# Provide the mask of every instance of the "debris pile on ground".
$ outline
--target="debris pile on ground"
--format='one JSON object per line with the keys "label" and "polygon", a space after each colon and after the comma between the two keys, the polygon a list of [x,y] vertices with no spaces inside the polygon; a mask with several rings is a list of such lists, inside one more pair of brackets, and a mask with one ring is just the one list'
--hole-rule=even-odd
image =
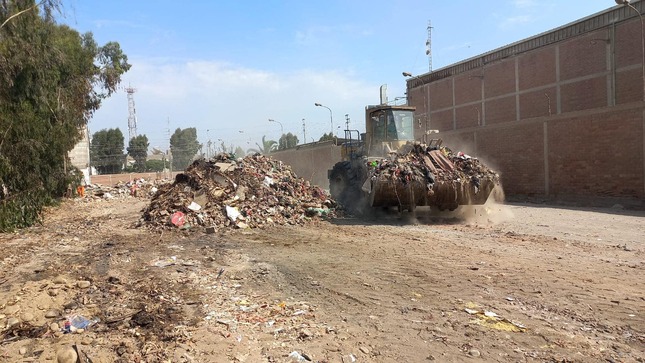
{"label": "debris pile on ground", "polygon": [[196,226],[206,226],[209,233],[220,227],[255,228],[276,224],[303,224],[315,217],[332,216],[335,203],[324,190],[298,177],[289,166],[271,158],[258,154],[235,160],[228,154],[221,154],[209,161],[204,159],[198,160],[188,167],[184,173],[177,175],[173,184],[161,186],[143,213],[143,222],[153,227],[178,227],[186,229]]}
{"label": "debris pile on ground", "polygon": [[393,153],[391,158],[385,158],[378,161],[369,162],[372,180],[382,179],[395,180],[405,185],[412,181],[426,182],[429,191],[435,183],[458,183],[463,185],[471,184],[477,188],[483,183],[498,184],[500,179],[498,174],[481,163],[478,159],[460,152],[454,153],[448,147],[433,147],[418,143],[410,143],[403,147],[399,153]]}
{"label": "debris pile on ground", "polygon": [[120,181],[113,186],[107,186],[99,184],[91,184],[84,186],[82,193],[78,193],[80,197],[90,200],[135,197],[146,197],[146,198],[155,194],[160,186],[165,184],[169,184],[172,182],[167,179],[153,180],[147,180],[143,178],[139,178],[126,182]]}

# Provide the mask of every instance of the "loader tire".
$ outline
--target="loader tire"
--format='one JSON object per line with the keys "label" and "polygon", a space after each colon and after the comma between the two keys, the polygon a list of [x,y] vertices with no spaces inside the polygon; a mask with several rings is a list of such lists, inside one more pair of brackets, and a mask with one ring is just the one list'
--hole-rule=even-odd
{"label": "loader tire", "polygon": [[331,197],[337,201],[347,211],[356,215],[361,214],[364,209],[366,197],[364,192],[361,189],[364,175],[363,171],[350,161],[343,161],[334,165],[329,175],[330,189]]}

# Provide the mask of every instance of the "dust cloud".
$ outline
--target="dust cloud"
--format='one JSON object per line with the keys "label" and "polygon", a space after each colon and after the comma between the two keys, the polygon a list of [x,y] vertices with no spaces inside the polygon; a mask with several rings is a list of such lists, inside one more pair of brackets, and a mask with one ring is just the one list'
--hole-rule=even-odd
{"label": "dust cloud", "polygon": [[463,205],[452,211],[441,211],[432,207],[417,207],[414,212],[410,212],[404,211],[399,213],[396,208],[386,209],[373,208],[364,210],[363,216],[374,222],[394,222],[398,224],[409,225],[452,224],[468,224],[484,226],[493,226],[513,219],[514,215],[510,207],[504,204],[505,198],[503,190],[501,186],[497,186],[493,190],[486,203],[482,205]]}

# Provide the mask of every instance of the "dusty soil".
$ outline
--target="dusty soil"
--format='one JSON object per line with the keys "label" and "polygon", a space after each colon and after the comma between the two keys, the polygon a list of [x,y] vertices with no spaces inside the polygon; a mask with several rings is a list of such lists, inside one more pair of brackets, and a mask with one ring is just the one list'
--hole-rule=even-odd
{"label": "dusty soil", "polygon": [[[14,362],[43,361],[73,362],[76,353],[82,362],[275,362],[299,361],[331,362],[470,362],[645,362],[645,213],[611,209],[569,209],[535,205],[490,205],[450,215],[436,215],[420,209],[415,216],[384,213],[371,220],[343,219],[319,222],[306,227],[290,226],[216,233],[167,231],[162,233],[134,227],[147,201],[131,198],[111,201],[75,199],[49,211],[43,225],[0,237],[0,361]],[[71,313],[100,320],[83,331],[65,334],[60,330]]]}

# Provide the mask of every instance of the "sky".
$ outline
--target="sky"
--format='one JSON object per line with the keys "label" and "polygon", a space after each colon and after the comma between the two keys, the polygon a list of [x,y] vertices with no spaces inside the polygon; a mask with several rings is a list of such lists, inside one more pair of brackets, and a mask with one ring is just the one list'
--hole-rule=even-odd
{"label": "sky", "polygon": [[[331,0],[323,1],[301,0],[197,0],[180,2],[175,0],[64,0],[64,13],[59,22],[67,24],[81,33],[91,32],[100,45],[110,41],[118,41],[132,67],[122,78],[122,86],[135,88],[134,98],[137,120],[137,133],[148,137],[151,148],[168,149],[170,135],[178,128],[195,127],[206,154],[208,140],[212,142],[211,154],[224,142],[227,147],[256,148],[262,137],[277,141],[282,132],[295,134],[301,143],[316,140],[329,131],[343,137],[348,118],[350,129],[364,130],[364,110],[367,105],[379,103],[380,86],[386,85],[389,101],[405,96],[406,83],[402,71],[420,75],[428,72],[430,63],[427,55],[428,25],[432,25],[431,39],[432,69],[436,70],[555,28],[615,6],[612,0],[455,0]],[[89,123],[90,133],[109,128],[118,128],[128,137],[128,103],[126,91],[120,90],[105,102]],[[328,107],[315,107],[316,102]]]}

